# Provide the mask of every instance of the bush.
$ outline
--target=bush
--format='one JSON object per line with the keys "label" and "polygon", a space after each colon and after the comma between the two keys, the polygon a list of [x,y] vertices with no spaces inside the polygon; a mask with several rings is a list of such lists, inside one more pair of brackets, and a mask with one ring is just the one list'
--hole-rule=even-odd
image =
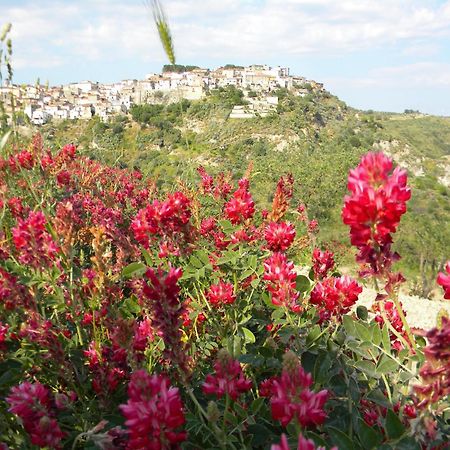
{"label": "bush", "polygon": [[[38,135],[28,149],[9,148],[9,158],[0,162],[1,180],[2,237],[0,257],[0,445],[15,448],[137,448],[268,449],[300,444],[313,448],[317,445],[347,449],[445,448],[450,436],[448,410],[450,319],[442,317],[438,326],[423,337],[412,334],[397,295],[403,277],[393,271],[391,243],[410,195],[404,172],[392,172],[392,162],[382,154],[368,154],[349,178],[349,193],[341,213],[357,249],[361,275],[378,283],[380,293],[370,310],[354,305],[363,288],[363,280],[340,275],[331,251],[315,247],[319,226],[308,209],[293,202],[294,180],[290,174],[278,180],[269,210],[261,210],[254,202],[250,187],[251,169],[236,185],[224,172],[213,176],[200,167],[198,185],[165,186],[165,181],[146,178],[139,172],[110,167],[78,155],[73,144],[49,154]],[[167,164],[158,168],[173,177],[180,175],[163,154]],[[450,298],[447,272],[438,278]],[[159,152],[153,152],[147,161],[159,158]]]}

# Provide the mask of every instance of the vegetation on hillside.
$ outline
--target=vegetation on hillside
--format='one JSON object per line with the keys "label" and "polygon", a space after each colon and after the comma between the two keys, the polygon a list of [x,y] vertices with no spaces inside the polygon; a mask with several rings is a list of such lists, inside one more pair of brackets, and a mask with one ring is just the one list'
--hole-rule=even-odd
{"label": "vegetation on hillside", "polygon": [[[340,222],[340,202],[346,190],[345,175],[367,149],[377,147],[378,143],[410,171],[414,194],[396,245],[403,258],[399,266],[410,275],[415,293],[427,296],[435,286],[434,281],[437,271],[442,269],[445,259],[445,250],[450,247],[450,233],[447,228],[450,221],[450,189],[440,180],[449,169],[450,119],[426,116],[422,117],[357,111],[327,92],[312,92],[303,98],[281,89],[274,93],[280,98],[277,112],[268,117],[248,120],[234,120],[227,118],[233,106],[247,102],[243,92],[233,86],[212,91],[201,101],[184,101],[180,103],[133,106],[129,116],[119,116],[105,125],[96,118],[87,122],[48,124],[43,128],[45,139],[58,146],[67,141],[77,143],[85,153],[100,160],[126,167],[138,167],[146,174],[154,174],[160,187],[168,186],[179,177],[186,183],[193,183],[198,165],[202,165],[212,172],[228,171],[235,180],[241,177],[250,162],[254,167],[252,181],[258,201],[267,206],[269,200],[264,193],[286,171],[291,172],[299,184],[294,197],[308,206],[311,215],[319,220],[323,243],[335,249],[349,244],[346,233]],[[351,259],[351,252],[343,252],[347,261]]]}

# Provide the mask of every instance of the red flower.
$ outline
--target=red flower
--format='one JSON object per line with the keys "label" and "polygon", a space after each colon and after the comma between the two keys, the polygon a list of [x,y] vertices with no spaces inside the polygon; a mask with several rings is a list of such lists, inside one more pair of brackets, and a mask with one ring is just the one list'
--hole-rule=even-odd
{"label": "red flower", "polygon": [[447,275],[441,272],[438,275],[437,279],[437,283],[443,287],[444,291],[444,298],[446,299],[450,299],[450,261],[447,261],[445,268]]}
{"label": "red flower", "polygon": [[49,266],[56,257],[59,249],[49,233],[45,229],[46,220],[44,215],[41,211],[33,212],[33,210],[25,220],[19,219],[17,226],[12,229],[13,241],[19,253],[19,261],[23,264],[28,264],[36,268],[44,268]]}
{"label": "red flower", "polygon": [[305,372],[298,362],[294,368],[284,368],[280,377],[273,377],[269,383],[266,379],[263,389],[263,393],[270,398],[272,413],[272,417],[280,422],[283,426],[287,426],[292,420],[297,420],[300,425],[304,427],[310,425],[319,425],[323,423],[326,417],[323,407],[328,397],[328,390],[323,390],[317,393],[309,390],[313,383],[312,375]]}
{"label": "red flower", "polygon": [[340,316],[348,312],[352,306],[356,303],[359,295],[362,291],[362,287],[354,280],[346,275],[338,278],[333,277],[324,279],[324,280],[316,284],[316,285],[311,293],[310,299],[311,303],[320,307],[319,312],[323,318],[328,318],[331,316]]}
{"label": "red flower", "polygon": [[16,218],[22,217],[24,213],[25,209],[22,203],[22,202],[21,198],[17,197],[11,197],[8,201],[7,203],[12,215]]}
{"label": "red flower", "polygon": [[335,264],[334,259],[334,254],[328,250],[322,251],[316,247],[313,251],[312,259],[313,259],[313,267],[314,274],[316,279],[321,279],[326,277],[329,271],[333,269]]}
{"label": "red flower", "polygon": [[316,219],[312,219],[308,224],[308,229],[309,233],[316,233],[319,231],[318,226],[319,228],[319,224],[317,220]]}
{"label": "red flower", "polygon": [[215,307],[219,307],[223,304],[231,304],[235,302],[236,298],[234,292],[234,288],[232,283],[226,283],[221,281],[217,284],[211,285],[209,289],[206,294],[208,301]]}
{"label": "red flower", "polygon": [[428,343],[424,350],[425,362],[419,371],[421,379],[421,385],[414,386],[416,397],[415,401],[417,408],[423,409],[430,405],[435,403],[442,399],[448,399],[450,395],[450,318],[443,316],[441,327],[431,329],[426,335]]}
{"label": "red flower", "polygon": [[170,386],[168,379],[162,375],[149,375],[145,370],[140,370],[133,373],[128,388],[128,401],[119,407],[126,420],[125,424],[129,431],[129,438],[127,449],[132,450],[160,450],[179,447],[179,443],[187,438],[186,432],[177,430],[185,423],[182,401],[178,389]]}
{"label": "red flower", "polygon": [[0,349],[3,343],[4,345],[4,343],[6,339],[6,335],[8,331],[9,327],[8,324],[3,325],[3,324],[0,320]]}
{"label": "red flower", "polygon": [[16,156],[17,161],[22,168],[26,169],[30,169],[32,168],[34,164],[34,160],[33,155],[29,152],[25,150],[24,150],[19,153]]}
{"label": "red flower", "polygon": [[10,394],[6,399],[10,406],[9,411],[19,416],[27,433],[29,433],[32,443],[40,447],[61,448],[60,441],[65,435],[61,430],[55,418],[51,407],[52,403],[49,390],[44,386],[38,382],[34,383],[25,382],[12,388]]}
{"label": "red flower", "polygon": [[275,252],[284,251],[290,247],[294,240],[296,234],[295,227],[291,223],[287,222],[272,222],[267,225],[265,232],[265,238],[267,242],[269,249]]}
{"label": "red flower", "polygon": [[294,312],[300,312],[303,308],[296,302],[300,294],[295,290],[296,284],[296,279],[297,275],[294,269],[294,265],[292,262],[288,262],[285,254],[281,253],[275,253],[264,262],[264,280],[269,281],[268,291],[272,293],[272,303],[277,306],[283,305]]}
{"label": "red flower", "polygon": [[32,301],[32,299],[26,287],[20,284],[18,278],[10,274],[0,267],[0,303],[2,303],[7,310],[12,310],[21,306],[29,307]]}
{"label": "red flower", "polygon": [[186,309],[184,304],[178,297],[180,289],[177,283],[182,275],[182,269],[170,267],[169,271],[165,272],[160,268],[156,271],[152,269],[148,269],[145,275],[146,281],[143,286],[143,293],[150,310],[153,328],[158,335],[161,336],[165,344],[164,354],[167,362],[173,362],[179,365],[182,369],[186,370],[188,359],[182,340],[181,329],[183,321],[183,317]]}
{"label": "red flower", "polygon": [[70,184],[71,178],[70,173],[66,170],[61,170],[56,176],[57,181],[58,185],[62,186],[66,186]]}
{"label": "red flower", "polygon": [[358,262],[369,265],[370,269],[369,273],[380,274],[387,272],[393,262],[398,256],[390,251],[392,240],[391,233],[395,232],[402,216],[406,211],[406,202],[410,199],[411,193],[407,183],[407,172],[396,167],[392,173],[392,160],[382,153],[374,153],[370,152],[362,158],[360,163],[356,169],[350,171],[348,179],[348,185],[351,195],[345,197],[342,215],[344,223],[350,226],[351,243],[359,249],[357,257]]}
{"label": "red flower", "polygon": [[[326,450],[325,447],[316,447],[314,441],[305,438],[299,433],[297,450]],[[290,450],[287,438],[285,434],[282,434],[280,444],[274,444],[271,446],[271,450]],[[330,449],[331,450],[338,450],[337,446]]]}
{"label": "red flower", "polygon": [[244,178],[239,181],[239,188],[234,192],[233,196],[225,205],[224,211],[227,218],[234,224],[238,224],[244,221],[253,217],[255,211],[254,202],[251,195],[248,190],[249,188],[249,181]]}
{"label": "red flower", "polygon": [[[145,208],[139,211],[131,223],[131,228],[137,241],[145,247],[149,248],[152,236],[161,236],[172,241],[172,248],[175,253],[184,247],[190,236],[189,220],[191,216],[190,203],[189,199],[181,192],[176,192],[168,196],[166,201],[162,202],[155,200]],[[165,248],[169,248],[167,244]]]}
{"label": "red flower", "polygon": [[203,384],[203,392],[206,394],[215,395],[220,398],[228,394],[234,401],[242,394],[250,390],[252,386],[251,380],[245,377],[242,371],[241,364],[236,360],[232,359],[229,355],[224,352],[220,352],[218,358],[214,364],[215,373],[207,375]]}
{"label": "red flower", "polygon": [[211,193],[214,187],[214,180],[212,176],[211,177],[201,165],[197,170],[200,175],[202,180],[202,184],[201,185],[203,193]]}
{"label": "red flower", "polygon": [[203,219],[200,226],[200,234],[205,237],[215,230],[217,226],[216,223],[216,219],[212,217],[208,217],[208,218]]}

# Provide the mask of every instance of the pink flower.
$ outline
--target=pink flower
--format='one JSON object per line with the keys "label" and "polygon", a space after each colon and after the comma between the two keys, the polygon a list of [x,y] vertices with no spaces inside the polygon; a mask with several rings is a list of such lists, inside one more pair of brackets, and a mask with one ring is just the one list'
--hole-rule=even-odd
{"label": "pink flower", "polygon": [[287,222],[270,222],[265,229],[265,238],[269,249],[275,252],[281,252],[286,250],[290,247],[294,240],[296,234],[295,227],[291,223]]}
{"label": "pink flower", "polygon": [[406,211],[406,202],[411,198],[411,193],[407,183],[407,175],[405,171],[396,167],[392,173],[392,160],[382,153],[376,153],[370,152],[362,158],[360,163],[356,169],[351,170],[348,179],[348,185],[351,195],[345,197],[342,213],[343,222],[350,226],[351,243],[359,249],[357,257],[358,262],[369,265],[371,274],[381,274],[389,271],[392,261],[399,256],[391,252],[392,235],[396,230],[401,217]]}
{"label": "pink flower", "polygon": [[315,248],[312,255],[313,261],[313,267],[314,274],[316,279],[321,279],[326,277],[329,271],[333,269],[335,264],[334,259],[334,254],[327,250],[322,252],[319,248]]}
{"label": "pink flower", "polygon": [[231,304],[235,302],[236,298],[234,292],[234,288],[232,283],[226,283],[220,280],[218,284],[211,285],[208,291],[207,290],[206,296],[211,305],[215,307],[219,307],[223,304]]}
{"label": "pink flower", "polygon": [[313,383],[311,374],[305,372],[299,363],[295,367],[283,369],[281,376],[272,378],[270,382],[266,380],[263,391],[264,395],[270,398],[272,417],[280,422],[283,426],[287,426],[292,420],[296,420],[303,427],[310,425],[319,425],[323,423],[326,417],[323,407],[328,398],[328,390],[323,390],[317,393],[309,390]]}
{"label": "pink flower", "polygon": [[323,319],[327,319],[331,316],[340,316],[348,312],[352,306],[356,303],[359,295],[362,291],[362,287],[354,280],[346,275],[338,278],[333,277],[324,279],[324,280],[316,284],[313,290],[312,289],[310,300],[312,304],[319,306],[319,313]]}
{"label": "pink flower", "polygon": [[299,312],[303,309],[297,302],[299,294],[296,290],[296,279],[297,275],[294,269],[294,265],[292,262],[288,262],[285,254],[281,253],[273,253],[264,263],[264,280],[269,281],[268,290],[272,295],[272,303],[277,306],[284,306],[295,312]]}
{"label": "pink flower", "polygon": [[207,375],[203,384],[203,393],[211,395],[215,395],[220,398],[228,394],[234,401],[242,394],[250,390],[252,386],[251,380],[245,377],[242,371],[241,364],[236,360],[232,359],[229,355],[222,351],[214,364],[215,373]]}
{"label": "pink flower", "polygon": [[178,430],[185,422],[182,401],[177,388],[171,387],[167,378],[162,375],[149,375],[145,370],[138,370],[132,374],[128,389],[128,401],[119,407],[126,420],[125,424],[129,431],[129,438],[127,449],[134,450],[162,450],[170,448],[178,448],[178,444],[186,439],[186,432]]}
{"label": "pink flower", "polygon": [[250,193],[249,192],[249,181],[244,178],[239,181],[239,188],[234,192],[233,196],[225,205],[224,211],[227,218],[234,224],[238,224],[253,217],[255,211],[254,202]]}
{"label": "pink flower", "polygon": [[27,433],[29,433],[32,443],[40,447],[61,448],[60,443],[65,434],[61,430],[58,423],[54,417],[54,412],[51,407],[52,401],[49,390],[44,386],[38,382],[34,383],[25,382],[12,388],[10,394],[6,399],[10,406],[9,411],[19,416]]}
{"label": "pink flower", "polygon": [[450,299],[450,261],[447,261],[445,268],[445,270],[447,273],[447,275],[441,272],[438,275],[437,279],[437,283],[443,287],[444,291],[444,298],[446,299]]}

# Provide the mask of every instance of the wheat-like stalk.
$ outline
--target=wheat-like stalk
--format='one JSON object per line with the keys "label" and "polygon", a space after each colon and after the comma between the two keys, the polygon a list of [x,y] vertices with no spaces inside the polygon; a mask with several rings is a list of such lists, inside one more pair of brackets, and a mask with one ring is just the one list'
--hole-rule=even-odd
{"label": "wheat-like stalk", "polygon": [[162,45],[170,63],[174,65],[176,60],[175,55],[173,41],[169,25],[162,6],[159,0],[151,0],[150,6],[152,10],[154,19],[159,35]]}

